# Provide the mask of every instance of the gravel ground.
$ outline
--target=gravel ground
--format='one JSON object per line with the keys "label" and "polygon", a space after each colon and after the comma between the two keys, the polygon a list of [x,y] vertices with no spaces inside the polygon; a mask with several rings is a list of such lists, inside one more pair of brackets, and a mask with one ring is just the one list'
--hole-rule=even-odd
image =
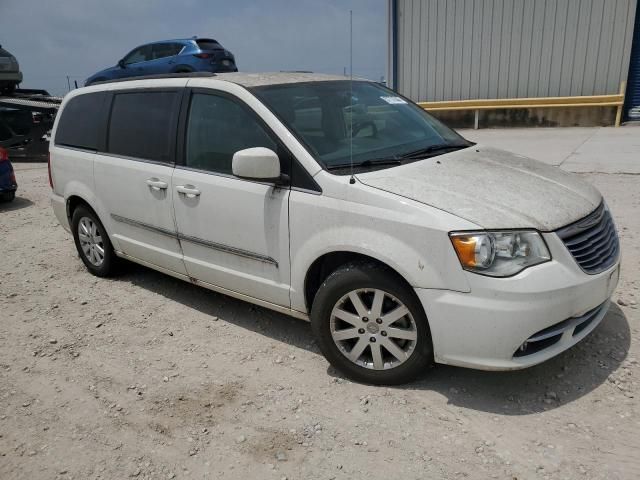
{"label": "gravel ground", "polygon": [[399,388],[379,388],[350,383],[330,368],[316,347],[308,324],[182,282],[133,264],[117,279],[103,280],[88,274],[75,253],[72,237],[59,226],[49,206],[46,164],[16,164],[20,188],[14,204],[0,206],[0,479],[228,478],[233,479],[393,479],[456,478],[553,479],[640,479],[639,343],[640,309],[640,175],[583,175],[605,194],[617,222],[623,246],[622,278],[611,309],[602,324],[581,344],[545,364],[520,372],[493,373],[438,366],[415,383]]}

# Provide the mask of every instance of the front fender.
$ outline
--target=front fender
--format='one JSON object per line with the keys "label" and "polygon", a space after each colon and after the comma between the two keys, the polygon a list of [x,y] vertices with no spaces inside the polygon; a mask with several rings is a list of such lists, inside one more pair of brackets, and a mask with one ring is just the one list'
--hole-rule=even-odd
{"label": "front fender", "polygon": [[[292,191],[290,199],[290,214],[291,296],[292,308],[306,312],[304,293],[305,278],[311,266],[319,257],[332,252],[352,252],[368,256],[384,263],[396,271],[414,288],[448,289],[463,292],[470,291],[464,272],[450,243],[446,229],[434,228],[437,222],[425,222],[426,212],[402,212],[392,207],[393,202],[387,202],[387,208],[335,199],[322,195],[313,195]],[[413,208],[404,204],[400,208]]]}
{"label": "front fender", "polygon": [[121,67],[110,67],[101,71],[97,72],[85,80],[85,86],[89,84],[97,81],[110,80],[115,78],[115,73],[116,69]]}

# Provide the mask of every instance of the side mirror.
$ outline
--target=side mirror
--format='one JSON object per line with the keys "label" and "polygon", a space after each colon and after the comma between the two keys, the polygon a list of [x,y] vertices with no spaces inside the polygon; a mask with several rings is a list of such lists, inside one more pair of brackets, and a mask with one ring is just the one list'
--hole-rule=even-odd
{"label": "side mirror", "polygon": [[232,171],[234,175],[240,178],[279,183],[282,179],[279,159],[276,153],[268,148],[260,147],[255,147],[238,151],[233,155],[232,162]]}
{"label": "side mirror", "polygon": [[118,66],[123,69],[126,68],[126,64],[124,63],[124,59],[120,59],[118,62]]}

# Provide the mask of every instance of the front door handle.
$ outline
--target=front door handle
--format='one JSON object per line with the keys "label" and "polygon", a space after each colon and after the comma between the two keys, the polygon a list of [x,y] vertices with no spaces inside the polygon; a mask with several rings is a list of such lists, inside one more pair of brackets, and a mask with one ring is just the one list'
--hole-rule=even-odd
{"label": "front door handle", "polygon": [[196,189],[194,186],[190,185],[179,185],[177,186],[176,187],[176,191],[181,194],[183,194],[188,198],[193,198],[198,196],[201,194],[200,190]]}
{"label": "front door handle", "polygon": [[157,191],[161,190],[165,190],[168,188],[168,184],[166,182],[162,181],[157,178],[153,177],[155,178],[150,178],[146,180],[146,184],[153,190]]}

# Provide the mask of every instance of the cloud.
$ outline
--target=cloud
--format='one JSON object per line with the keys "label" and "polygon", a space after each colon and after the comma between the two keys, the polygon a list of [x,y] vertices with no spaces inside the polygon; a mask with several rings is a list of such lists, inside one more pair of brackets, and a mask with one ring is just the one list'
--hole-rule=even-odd
{"label": "cloud", "polygon": [[19,59],[25,79],[22,87],[46,88],[56,94],[66,91],[67,75],[81,83],[92,73],[115,63],[134,47],[150,41],[194,36],[213,37],[234,53],[241,71],[309,70],[330,73],[342,73],[349,61],[349,8],[354,10],[354,74],[377,79],[386,73],[386,0],[272,0],[268,1],[146,0],[0,0],[0,42]]}

